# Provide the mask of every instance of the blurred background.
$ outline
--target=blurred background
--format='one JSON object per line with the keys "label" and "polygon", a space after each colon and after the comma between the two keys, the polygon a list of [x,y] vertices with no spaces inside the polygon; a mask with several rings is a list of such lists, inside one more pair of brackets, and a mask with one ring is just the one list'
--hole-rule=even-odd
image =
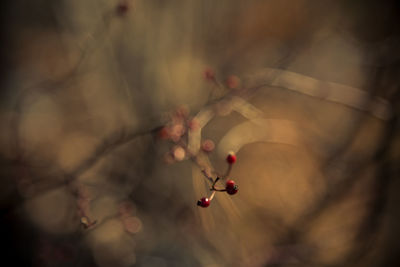
{"label": "blurred background", "polygon": [[[1,7],[0,86],[0,180],[1,234],[3,261],[16,266],[358,266],[366,267],[399,266],[399,170],[400,145],[399,132],[399,83],[400,59],[399,4],[395,1],[351,0],[219,0],[125,0],[35,0],[2,1]],[[233,196],[219,192],[207,209],[196,206],[197,199],[210,194],[201,170],[224,172],[227,167],[225,160],[228,151],[234,151],[238,158],[229,176],[239,184],[239,192]],[[179,139],[164,140],[159,131],[165,124]],[[191,154],[203,163],[197,164],[190,159]],[[183,150],[182,140],[186,142],[190,152]]]}

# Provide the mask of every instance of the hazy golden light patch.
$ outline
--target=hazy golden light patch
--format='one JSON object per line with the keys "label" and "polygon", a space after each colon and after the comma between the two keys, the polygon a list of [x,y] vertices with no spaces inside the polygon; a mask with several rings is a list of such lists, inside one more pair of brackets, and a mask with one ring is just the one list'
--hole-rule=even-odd
{"label": "hazy golden light patch", "polygon": [[79,221],[77,221],[77,215],[74,208],[76,207],[75,200],[71,194],[67,191],[65,187],[60,187],[62,188],[55,189],[33,197],[27,200],[25,204],[25,211],[32,220],[34,222],[44,230],[53,233],[70,233],[76,231],[79,226]]}

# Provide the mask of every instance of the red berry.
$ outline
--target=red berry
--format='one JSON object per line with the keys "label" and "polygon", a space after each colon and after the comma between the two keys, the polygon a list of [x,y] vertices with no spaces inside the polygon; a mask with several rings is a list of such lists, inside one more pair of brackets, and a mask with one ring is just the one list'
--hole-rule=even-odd
{"label": "red berry", "polygon": [[163,127],[159,130],[158,135],[158,137],[161,139],[166,140],[166,139],[170,138],[170,129],[167,127]]}
{"label": "red berry", "polygon": [[226,192],[231,195],[236,194],[238,191],[238,187],[233,180],[228,180],[226,184]]}
{"label": "red berry", "polygon": [[229,164],[231,164],[235,163],[237,158],[236,159],[236,155],[232,152],[230,153],[229,153],[226,159]]}
{"label": "red berry", "polygon": [[196,131],[200,129],[200,123],[198,119],[194,118],[188,121],[188,126],[191,131]]}
{"label": "red berry", "polygon": [[186,154],[186,152],[184,148],[180,146],[175,146],[172,151],[173,158],[177,161],[181,161],[185,158]]}
{"label": "red berry", "polygon": [[170,137],[174,142],[178,142],[184,134],[186,130],[186,128],[181,124],[174,124],[170,129]]}
{"label": "red berry", "polygon": [[117,7],[116,11],[119,16],[121,16],[125,15],[128,11],[129,7],[128,3],[124,1],[124,2],[119,3],[117,6]]}
{"label": "red berry", "polygon": [[239,88],[241,82],[239,78],[237,76],[233,75],[232,75],[228,77],[226,81],[226,85],[231,89],[235,89]]}
{"label": "red berry", "polygon": [[208,198],[204,197],[200,199],[197,203],[197,205],[202,207],[205,208],[209,206],[210,204],[210,200]]}
{"label": "red berry", "polygon": [[214,150],[215,146],[214,142],[212,140],[208,139],[206,139],[202,144],[201,149],[202,147],[202,150],[206,152],[210,152]]}
{"label": "red berry", "polygon": [[204,71],[204,78],[209,81],[214,81],[215,79],[215,73],[212,69],[208,68],[207,67]]}

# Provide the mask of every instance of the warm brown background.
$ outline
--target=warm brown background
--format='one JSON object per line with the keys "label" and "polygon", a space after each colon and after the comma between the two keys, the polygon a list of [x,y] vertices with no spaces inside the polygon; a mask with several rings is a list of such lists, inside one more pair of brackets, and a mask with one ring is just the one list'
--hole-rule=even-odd
{"label": "warm brown background", "polygon": [[[36,1],[16,0],[1,2],[1,71],[0,142],[1,178],[0,182],[1,230],[4,258],[22,266],[153,266],[399,266],[398,230],[399,100],[399,6],[396,1],[258,0],[188,0],[184,1],[140,0],[127,1],[129,8],[124,16],[114,13],[119,1],[93,0]],[[212,138],[218,147],[209,157],[216,169],[224,169],[225,145],[237,146],[238,161],[231,174],[240,186],[240,192],[231,198],[222,193],[208,209],[201,209],[194,204],[206,192],[200,172],[188,161],[168,165],[163,162],[163,154],[171,145],[154,139],[150,132],[121,145],[114,145],[128,132],[144,132],[165,122],[165,113],[183,104],[188,106],[192,115],[205,108],[212,86],[201,76],[206,67],[212,67],[222,84],[230,74],[242,78],[243,86],[249,86],[266,77],[266,67],[285,71],[275,73],[275,86],[265,86],[244,98],[262,112],[265,120],[251,121],[236,111],[226,115],[222,112],[203,128],[203,138]],[[380,97],[389,101],[390,112],[384,120],[345,105],[321,100],[327,90],[337,90],[329,82],[355,88],[373,98]],[[82,205],[99,224],[88,232],[81,228],[77,205]],[[309,76],[316,80],[311,97],[296,92],[296,88],[310,83]],[[80,197],[61,183],[66,172],[76,175],[73,185]],[[277,85],[288,74],[295,89]],[[79,169],[92,155],[98,155],[95,165]],[[373,101],[363,104],[366,110],[374,110]],[[105,154],[96,150],[100,145],[111,151]],[[338,99],[350,99],[345,90]]]}

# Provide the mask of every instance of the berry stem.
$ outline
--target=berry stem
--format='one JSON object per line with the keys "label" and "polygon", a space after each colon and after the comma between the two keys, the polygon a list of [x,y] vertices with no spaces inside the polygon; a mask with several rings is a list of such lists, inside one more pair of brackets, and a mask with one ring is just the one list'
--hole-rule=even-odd
{"label": "berry stem", "polygon": [[212,183],[214,183],[212,177],[209,177],[208,174],[207,174],[205,169],[202,169],[201,171],[205,177],[206,178]]}
{"label": "berry stem", "polygon": [[220,178],[218,176],[213,183],[212,187],[213,186],[214,187],[216,183],[217,183]]}
{"label": "berry stem", "polygon": [[215,187],[216,183],[220,180],[220,177],[217,177],[213,183],[211,188],[210,189],[210,190],[215,192],[215,191],[220,192],[224,192],[227,190],[225,189],[219,189]]}
{"label": "berry stem", "polygon": [[214,190],[209,198],[210,201],[214,198],[215,194],[215,192]]}
{"label": "berry stem", "polygon": [[221,177],[224,179],[225,179],[229,176],[232,169],[232,165],[234,164],[228,164],[228,166],[227,170],[223,176]]}

